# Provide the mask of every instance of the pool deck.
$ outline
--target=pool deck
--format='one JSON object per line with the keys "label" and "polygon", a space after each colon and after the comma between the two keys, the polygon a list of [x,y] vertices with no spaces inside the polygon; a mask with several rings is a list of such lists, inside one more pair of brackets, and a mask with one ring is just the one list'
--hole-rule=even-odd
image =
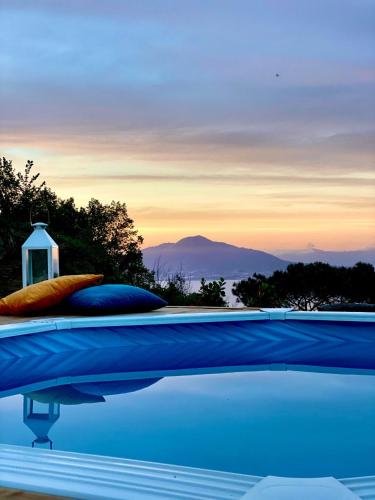
{"label": "pool deck", "polygon": [[375,312],[343,312],[309,311],[295,311],[290,308],[252,308],[240,307],[236,308],[224,307],[168,306],[161,309],[149,312],[108,315],[72,315],[57,311],[53,313],[41,315],[15,316],[0,315],[0,338],[27,334],[56,329],[73,328],[79,328],[120,326],[151,325],[199,323],[222,323],[236,321],[291,320],[340,322],[338,323],[353,322],[370,323],[375,324]]}
{"label": "pool deck", "polygon": [[9,499],[10,500],[67,500],[68,497],[64,497],[39,493],[35,493],[19,489],[9,488],[4,488],[0,487],[0,499],[3,500]]}
{"label": "pool deck", "polygon": [[[248,311],[259,311],[259,308],[254,308],[240,307],[236,308],[226,307],[214,307],[180,306],[168,306],[158,310],[145,313],[138,313],[144,316],[161,316],[173,314],[209,313],[232,313]],[[41,315],[15,316],[10,316],[0,315],[0,325],[9,325],[17,323],[21,323],[30,321],[54,319],[58,317],[66,319],[73,318],[93,318],[93,315],[74,315],[56,311],[52,313]],[[134,316],[134,314],[130,315],[126,314],[117,314],[116,317],[125,319],[130,316]]]}

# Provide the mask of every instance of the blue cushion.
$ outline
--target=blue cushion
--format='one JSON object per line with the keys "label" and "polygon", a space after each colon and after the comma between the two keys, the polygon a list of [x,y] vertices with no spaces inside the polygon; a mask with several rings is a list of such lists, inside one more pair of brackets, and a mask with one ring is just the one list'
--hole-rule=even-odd
{"label": "blue cushion", "polygon": [[85,288],[71,294],[66,301],[68,308],[80,313],[89,314],[105,314],[139,312],[144,312],[158,309],[167,305],[167,302],[154,294],[148,291],[134,286],[118,284],[108,284]]}

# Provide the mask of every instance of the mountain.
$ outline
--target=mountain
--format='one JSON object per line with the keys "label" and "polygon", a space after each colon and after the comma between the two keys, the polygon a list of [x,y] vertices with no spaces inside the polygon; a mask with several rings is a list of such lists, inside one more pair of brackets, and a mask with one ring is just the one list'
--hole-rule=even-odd
{"label": "mountain", "polygon": [[158,270],[162,275],[181,271],[193,279],[199,279],[203,277],[210,279],[217,279],[222,276],[226,279],[234,279],[247,278],[255,272],[270,275],[276,270],[282,270],[286,268],[289,262],[262,251],[239,247],[225,243],[213,241],[201,236],[193,236],[184,238],[175,243],[165,243],[157,246],[145,248],[143,252],[144,264],[150,269]]}
{"label": "mountain", "polygon": [[319,261],[327,263],[334,266],[341,266],[350,267],[354,265],[358,262],[363,262],[375,265],[375,248],[366,249],[364,250],[342,251],[327,251],[315,248],[306,250],[285,252],[277,254],[280,258],[295,262],[311,263]]}

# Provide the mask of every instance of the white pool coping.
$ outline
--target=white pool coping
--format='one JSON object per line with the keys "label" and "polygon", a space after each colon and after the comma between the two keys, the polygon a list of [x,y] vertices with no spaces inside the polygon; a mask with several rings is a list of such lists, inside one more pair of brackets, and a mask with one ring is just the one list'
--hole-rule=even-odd
{"label": "white pool coping", "polygon": [[327,321],[344,322],[366,322],[375,323],[375,313],[354,312],[294,311],[290,309],[263,309],[259,311],[244,312],[196,313],[170,314],[133,314],[109,316],[102,316],[75,318],[67,318],[61,317],[32,320],[16,323],[0,325],[0,339],[29,334],[58,330],[86,328],[154,325],[177,324],[186,324],[214,322],[258,321],[275,320]]}
{"label": "white pool coping", "polygon": [[[270,476],[263,477],[173,465],[86,454],[23,447],[3,444],[0,448],[0,484],[5,487],[21,489],[29,491],[75,498],[95,500],[103,499],[114,500],[168,500],[177,499],[204,500],[257,499],[286,498],[290,500],[306,498],[322,498],[309,496],[309,492],[313,494],[320,490],[328,491],[330,500],[363,498],[369,500],[375,498],[375,476],[359,477],[339,479],[329,478],[279,478]],[[282,497],[269,496],[271,490],[278,491],[290,494]],[[304,491],[303,497],[292,495],[295,491],[300,495]]]}
{"label": "white pool coping", "polygon": [[164,464],[85,454],[4,445],[0,445],[0,482],[2,486],[82,499],[129,499],[133,500],[148,499],[205,499],[226,500],[240,498],[260,479],[259,477]]}

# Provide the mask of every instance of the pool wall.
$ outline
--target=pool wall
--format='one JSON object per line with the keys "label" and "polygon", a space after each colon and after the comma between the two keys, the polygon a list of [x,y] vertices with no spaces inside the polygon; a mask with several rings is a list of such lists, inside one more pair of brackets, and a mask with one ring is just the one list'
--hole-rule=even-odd
{"label": "pool wall", "polygon": [[87,318],[37,320],[24,323],[0,327],[0,396],[10,395],[15,389],[36,390],[46,385],[88,381],[99,376],[104,380],[118,379],[120,374],[126,373],[126,378],[145,378],[158,376],[158,372],[175,374],[198,373],[202,369],[224,370],[296,370],[375,374],[375,315],[371,313],[292,312],[284,310],[267,310],[256,312],[222,313],[210,314],[138,315]]}

